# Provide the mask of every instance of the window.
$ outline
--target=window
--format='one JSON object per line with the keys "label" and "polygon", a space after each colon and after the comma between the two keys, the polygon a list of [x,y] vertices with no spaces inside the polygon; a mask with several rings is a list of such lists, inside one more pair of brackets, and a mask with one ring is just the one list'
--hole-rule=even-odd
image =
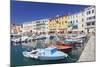
{"label": "window", "polygon": [[21,28],[23,28],[23,25],[21,25]]}
{"label": "window", "polygon": [[82,23],[84,21],[83,17],[82,19]]}
{"label": "window", "polygon": [[80,32],[83,33],[83,30]]}
{"label": "window", "polygon": [[72,21],[69,22],[72,23]]}
{"label": "window", "polygon": [[95,16],[93,16],[93,19],[95,19]]}
{"label": "window", "polygon": [[91,17],[89,17],[89,20],[93,18]]}
{"label": "window", "polygon": [[78,23],[78,20],[76,20],[76,23]]}
{"label": "window", "polygon": [[92,13],[94,13],[94,10],[92,10]]}
{"label": "window", "polygon": [[89,11],[88,10],[87,15],[91,14],[91,11]]}
{"label": "window", "polygon": [[90,23],[87,23],[87,26],[90,26]]}
{"label": "window", "polygon": [[29,31],[32,32],[32,30]]}
{"label": "window", "polygon": [[73,33],[71,32],[73,31],[68,31],[69,34]]}
{"label": "window", "polygon": [[89,11],[89,15],[91,12],[92,11]]}
{"label": "window", "polygon": [[75,22],[73,19],[73,24]]}
{"label": "window", "polygon": [[79,26],[75,25],[74,24],[73,29],[77,29],[78,27]]}
{"label": "window", "polygon": [[82,23],[82,28],[84,26]]}
{"label": "window", "polygon": [[64,22],[67,23],[67,21]]}
{"label": "window", "polygon": [[95,22],[92,22],[92,25],[95,25]]}
{"label": "window", "polygon": [[88,11],[87,14],[88,16]]}
{"label": "window", "polygon": [[91,16],[93,17],[88,17],[87,20],[95,19],[95,16]]}
{"label": "window", "polygon": [[88,21],[88,18],[87,19]]}
{"label": "window", "polygon": [[57,20],[56,23],[59,23]]}
{"label": "window", "polygon": [[77,18],[77,15],[76,16]]}

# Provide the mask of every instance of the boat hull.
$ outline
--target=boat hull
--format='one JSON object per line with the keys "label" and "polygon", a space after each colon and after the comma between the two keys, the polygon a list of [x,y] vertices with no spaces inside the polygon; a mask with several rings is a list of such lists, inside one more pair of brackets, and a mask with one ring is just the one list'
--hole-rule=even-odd
{"label": "boat hull", "polygon": [[63,56],[57,56],[53,57],[45,56],[39,56],[38,59],[41,60],[58,60],[65,59],[65,57]]}
{"label": "boat hull", "polygon": [[28,58],[32,58],[42,60],[59,60],[63,59],[68,56],[68,55],[61,51],[60,51],[53,47],[48,47],[50,48],[40,49],[34,50],[30,52],[25,51],[23,52],[23,56],[27,57]]}
{"label": "boat hull", "polygon": [[72,48],[67,48],[65,49],[58,49],[61,51],[65,53],[70,53],[72,50]]}

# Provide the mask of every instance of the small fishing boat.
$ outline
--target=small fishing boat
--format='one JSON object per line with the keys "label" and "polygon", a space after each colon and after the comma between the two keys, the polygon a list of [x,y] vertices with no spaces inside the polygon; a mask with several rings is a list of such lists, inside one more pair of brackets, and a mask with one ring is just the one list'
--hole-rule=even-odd
{"label": "small fishing boat", "polygon": [[86,38],[86,35],[84,34],[69,34],[71,35],[68,34],[65,38],[65,42],[74,43],[82,43],[84,41],[82,40]]}
{"label": "small fishing boat", "polygon": [[67,43],[72,44],[77,43],[81,43],[81,40],[79,39],[73,39],[71,38],[69,39],[70,38],[66,39],[65,38],[64,43]]}
{"label": "small fishing boat", "polygon": [[36,35],[35,39],[38,40],[46,39],[46,36],[42,34],[37,36]]}
{"label": "small fishing boat", "polygon": [[12,44],[13,42],[16,43],[20,42],[20,38],[12,38],[11,40]]}
{"label": "small fishing boat", "polygon": [[14,43],[12,42],[16,43],[20,41],[20,39],[21,35],[17,34],[11,34],[11,43]]}
{"label": "small fishing boat", "polygon": [[64,43],[68,43],[72,44],[77,43],[82,43],[82,38],[80,37],[83,37],[75,34],[73,35],[67,35],[65,38]]}
{"label": "small fishing boat", "polygon": [[21,42],[24,42],[30,37],[26,36],[22,36],[21,38]]}
{"label": "small fishing boat", "polygon": [[64,43],[66,44],[70,44],[74,46],[72,47],[80,47],[86,40],[86,35],[84,34],[69,34],[71,35],[67,35],[65,38]]}
{"label": "small fishing boat", "polygon": [[57,46],[57,49],[62,51],[66,53],[72,52],[71,51],[73,47],[71,44],[65,44],[64,42],[60,41],[58,41],[55,46],[56,48]]}
{"label": "small fishing boat", "polygon": [[57,48],[51,47],[47,47],[49,48],[41,49],[34,50],[30,52],[25,52],[24,50],[23,55],[24,56],[29,58],[33,58],[41,60],[58,60],[66,58],[68,55],[63,52],[57,50]]}
{"label": "small fishing boat", "polygon": [[32,50],[31,52],[25,51],[23,52],[23,56],[29,58],[38,58],[37,52],[39,51],[37,50]]}
{"label": "small fishing boat", "polygon": [[29,37],[25,40],[27,40],[27,42],[32,42],[33,38],[34,37]]}
{"label": "small fishing boat", "polygon": [[15,38],[16,37],[12,38],[11,37],[11,42],[19,43],[20,42],[25,42],[28,38],[28,36],[23,36],[21,37],[22,36]]}

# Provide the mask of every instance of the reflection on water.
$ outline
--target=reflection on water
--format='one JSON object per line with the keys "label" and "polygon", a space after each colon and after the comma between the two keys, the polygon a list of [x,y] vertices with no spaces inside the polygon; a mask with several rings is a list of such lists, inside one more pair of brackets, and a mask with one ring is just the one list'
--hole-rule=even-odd
{"label": "reflection on water", "polygon": [[13,66],[18,65],[18,66],[21,65],[31,65],[44,64],[48,64],[59,63],[68,62],[66,60],[64,61],[65,60],[53,61],[42,61],[34,59],[25,58],[22,54],[22,51],[26,50],[26,47],[23,47],[22,49],[21,45],[17,45],[15,46],[11,46],[11,65],[15,65]]}
{"label": "reflection on water", "polygon": [[[15,43],[11,43],[11,65],[13,66],[17,66],[30,65],[36,65],[49,64],[63,63],[70,63],[68,62],[72,63],[70,62],[76,62],[77,61],[83,49],[83,47],[75,48],[71,50],[73,51],[67,54],[72,58],[74,59],[65,59],[61,60],[49,61],[37,60],[35,59],[25,58],[22,54],[23,51],[32,49],[37,48],[44,48],[47,46],[42,44],[44,44],[44,41],[42,40],[37,40],[39,41],[35,41],[26,43],[17,43],[17,44]],[[73,60],[76,59],[77,59],[77,60]],[[69,61],[72,60],[74,61]]]}

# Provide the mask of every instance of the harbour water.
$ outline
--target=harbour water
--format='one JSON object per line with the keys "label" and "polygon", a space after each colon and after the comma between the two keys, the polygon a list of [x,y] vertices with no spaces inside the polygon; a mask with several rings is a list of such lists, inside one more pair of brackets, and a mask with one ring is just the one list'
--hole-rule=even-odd
{"label": "harbour water", "polygon": [[22,48],[22,45],[18,45],[14,46],[12,44],[11,49],[11,65],[13,66],[17,66],[30,65],[37,65],[46,64],[50,64],[61,63],[68,62],[64,59],[65,60],[53,61],[42,61],[34,59],[25,58],[22,54],[22,51],[26,50],[24,49],[26,48]]}
{"label": "harbour water", "polygon": [[[79,58],[82,52],[83,48],[84,47],[81,47],[73,49],[72,50],[70,53],[66,53],[71,57],[71,59],[67,59],[67,58],[61,60],[49,61],[43,61],[35,59],[27,58],[22,55],[22,52],[26,50],[27,49],[29,49],[33,47],[31,46],[23,46],[23,44],[21,43],[16,43],[18,44],[12,43],[11,44],[11,65],[12,67],[17,66],[21,66],[34,65],[39,65],[48,64],[52,64],[65,63],[71,63],[76,62]],[[43,48],[38,42],[37,46],[38,44],[37,48]],[[26,44],[28,44],[27,42]],[[31,44],[30,43],[30,45],[31,45]]]}

